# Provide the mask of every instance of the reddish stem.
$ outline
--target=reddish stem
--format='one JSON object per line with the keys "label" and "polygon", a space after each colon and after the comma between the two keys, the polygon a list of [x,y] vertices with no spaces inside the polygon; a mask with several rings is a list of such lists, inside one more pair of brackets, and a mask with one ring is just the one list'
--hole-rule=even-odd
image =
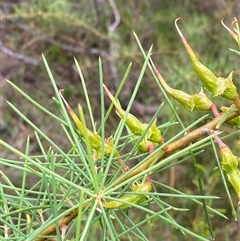
{"label": "reddish stem", "polygon": [[215,136],[214,138],[220,149],[225,148],[227,145],[221,140],[219,136]]}
{"label": "reddish stem", "polygon": [[213,103],[212,102],[211,108],[210,106],[212,113],[214,114],[214,118],[215,117],[219,116],[219,112],[216,105]]}

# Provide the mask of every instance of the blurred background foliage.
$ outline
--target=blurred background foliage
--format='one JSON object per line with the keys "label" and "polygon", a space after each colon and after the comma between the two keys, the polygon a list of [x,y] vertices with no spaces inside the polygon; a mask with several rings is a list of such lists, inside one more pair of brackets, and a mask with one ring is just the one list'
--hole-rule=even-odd
{"label": "blurred background foliage", "polygon": [[[146,50],[153,44],[154,48],[153,60],[167,82],[171,86],[193,94],[199,91],[199,80],[194,71],[188,56],[174,27],[174,21],[177,17],[181,17],[183,21],[178,25],[201,61],[206,65],[218,76],[226,77],[230,72],[234,71],[234,82],[240,88],[240,80],[239,57],[228,50],[229,46],[235,48],[235,42],[219,22],[224,16],[224,22],[229,26],[235,15],[239,20],[240,12],[240,0],[210,0],[206,1],[192,0],[136,0],[132,1],[108,0],[11,0],[0,1],[1,21],[0,29],[1,33],[0,43],[1,65],[0,77],[1,99],[1,113],[0,124],[1,138],[23,151],[27,135],[32,138],[32,152],[38,153],[38,147],[34,140],[34,133],[8,106],[5,99],[15,104],[23,106],[24,113],[47,133],[57,143],[67,149],[69,141],[62,139],[61,130],[48,117],[36,110],[22,97],[13,91],[4,79],[10,79],[38,102],[59,116],[59,111],[52,99],[53,91],[48,77],[42,62],[41,53],[45,54],[59,87],[65,89],[65,97],[74,109],[80,102],[84,109],[85,102],[79,77],[73,59],[73,55],[79,61],[85,78],[96,120],[97,122],[100,114],[99,105],[98,60],[101,56],[104,72],[104,82],[114,94],[129,63],[133,61],[133,66],[129,77],[119,99],[124,109],[127,105],[143,63],[143,58],[133,36],[132,31],[136,32],[142,44]],[[222,183],[219,183],[219,173],[214,170],[216,163],[211,162],[211,147],[203,154],[197,157],[203,178],[205,194],[222,196],[222,200],[217,203],[231,220],[216,220],[216,240],[237,240],[239,229],[229,212],[230,208],[222,189]],[[160,103],[164,101],[150,74],[147,70],[131,112],[144,121],[148,121],[153,115]],[[159,178],[186,193],[191,193],[196,187],[194,168],[191,163],[176,166],[174,172],[167,172],[165,176]],[[194,231],[199,233],[204,232],[207,226],[202,220],[202,210],[192,208],[191,217],[179,216],[179,219],[186,219],[186,225]],[[178,107],[185,125],[202,116],[204,112],[189,113]],[[158,120],[158,125],[166,122],[172,115],[169,108],[165,108]],[[117,117],[112,115],[107,126],[108,136],[114,133],[115,122]],[[165,228],[160,231],[165,233],[166,240],[175,240],[172,231]],[[236,154],[239,149],[239,143],[235,140],[227,142]],[[3,157],[11,155],[4,150],[0,150]],[[227,126],[223,129],[230,133],[234,130]],[[107,98],[106,105],[110,105]],[[12,174],[10,168],[7,173]]]}

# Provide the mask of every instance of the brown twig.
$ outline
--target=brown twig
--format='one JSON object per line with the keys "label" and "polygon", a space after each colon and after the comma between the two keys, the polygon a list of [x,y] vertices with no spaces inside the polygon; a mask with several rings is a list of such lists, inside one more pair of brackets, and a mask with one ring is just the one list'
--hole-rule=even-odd
{"label": "brown twig", "polygon": [[[78,216],[78,212],[79,208],[76,208],[67,215],[61,218],[58,222],[59,226],[66,225],[66,226],[74,219]],[[35,239],[35,241],[41,241],[46,240],[46,237],[42,237],[45,236],[50,235],[56,232],[56,224],[54,223],[50,225],[45,229],[41,232],[39,236],[43,236]],[[82,209],[82,211],[89,205],[90,201],[84,203]]]}
{"label": "brown twig", "polygon": [[38,60],[27,56],[21,53],[12,51],[12,50],[8,48],[3,45],[2,41],[0,41],[0,51],[9,56],[13,58],[21,60],[26,63],[29,64],[34,65],[34,66],[38,65]]}

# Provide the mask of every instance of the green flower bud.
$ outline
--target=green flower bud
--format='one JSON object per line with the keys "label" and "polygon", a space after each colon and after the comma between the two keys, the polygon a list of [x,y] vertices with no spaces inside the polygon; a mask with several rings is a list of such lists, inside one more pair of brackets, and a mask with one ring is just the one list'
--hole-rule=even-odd
{"label": "green flower bud", "polygon": [[211,101],[204,93],[202,89],[201,89],[199,93],[192,95],[190,95],[182,91],[175,89],[174,89],[167,85],[167,84],[160,73],[159,72],[156,68],[154,64],[152,62],[153,69],[163,87],[168,94],[182,104],[184,108],[191,111],[196,110],[210,110],[213,103]]}
{"label": "green flower bud", "polygon": [[225,171],[229,181],[232,185],[239,199],[240,199],[240,172],[238,168],[238,166],[240,159],[233,154],[231,150],[227,146],[223,146],[220,150],[220,155],[222,162],[221,161],[222,169]]}
{"label": "green flower bud", "polygon": [[192,61],[194,68],[196,72],[200,78],[205,88],[210,91],[216,96],[220,95],[225,98],[230,100],[234,100],[236,99],[238,95],[236,86],[233,84],[232,79],[232,74],[231,72],[227,78],[225,78],[217,77],[214,73],[200,62],[196,56],[194,52],[190,46],[181,32],[177,25],[177,21],[181,19],[182,18],[179,18],[175,20],[175,25],[177,30],[186,49]]}
{"label": "green flower bud", "polygon": [[[163,138],[162,138],[160,130],[157,128],[156,123],[156,118],[150,127],[146,135],[147,140],[157,143],[163,143]],[[149,125],[148,123],[143,123],[144,129],[145,131]]]}
{"label": "green flower bud", "polygon": [[[133,184],[131,188],[132,190],[131,194],[126,194],[119,198],[119,200],[115,201],[106,202],[102,202],[102,206],[109,209],[123,208],[127,208],[131,207],[131,204],[124,203],[127,202],[134,204],[139,204],[146,200],[147,198],[147,193],[151,191],[152,187],[152,183],[150,177],[148,177],[145,183],[139,184],[140,183]],[[134,192],[146,192],[146,194],[142,194],[136,193]]]}
{"label": "green flower bud", "polygon": [[[129,129],[134,135],[141,136],[148,126],[150,124],[144,123],[143,123],[136,118],[135,116],[128,112],[126,120],[126,124]],[[160,130],[156,127],[156,119],[150,127],[146,135],[146,139],[152,142],[158,143],[162,143],[163,141]],[[104,84],[104,87],[105,91],[110,99],[114,105],[116,109],[117,114],[123,119],[126,115],[126,111],[123,110],[118,102],[110,92],[106,86]]]}
{"label": "green flower bud", "polygon": [[[92,132],[92,131],[88,129],[87,128],[85,132],[85,129],[82,123],[79,119],[77,115],[75,113],[61,94],[60,92],[60,94],[66,106],[68,111],[77,127],[78,130],[81,136],[83,136],[86,140],[86,137],[88,137],[90,145],[94,150],[95,151],[94,155],[95,159],[100,159],[102,154],[102,139],[99,135]],[[103,149],[104,155],[105,157],[109,157],[111,154],[113,149],[114,143],[112,139],[110,138],[111,139],[104,140],[104,151]],[[114,151],[114,157],[116,157],[120,156],[118,151],[116,148]],[[80,104],[78,107],[81,108]]]}

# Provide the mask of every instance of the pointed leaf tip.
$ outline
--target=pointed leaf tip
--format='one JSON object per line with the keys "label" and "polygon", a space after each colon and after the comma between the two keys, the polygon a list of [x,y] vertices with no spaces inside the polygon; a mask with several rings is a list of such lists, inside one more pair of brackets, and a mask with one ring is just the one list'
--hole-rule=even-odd
{"label": "pointed leaf tip", "polygon": [[182,20],[180,17],[176,19],[175,20],[175,26],[177,30],[179,33],[179,34],[183,35],[182,34],[178,26],[177,22]]}

